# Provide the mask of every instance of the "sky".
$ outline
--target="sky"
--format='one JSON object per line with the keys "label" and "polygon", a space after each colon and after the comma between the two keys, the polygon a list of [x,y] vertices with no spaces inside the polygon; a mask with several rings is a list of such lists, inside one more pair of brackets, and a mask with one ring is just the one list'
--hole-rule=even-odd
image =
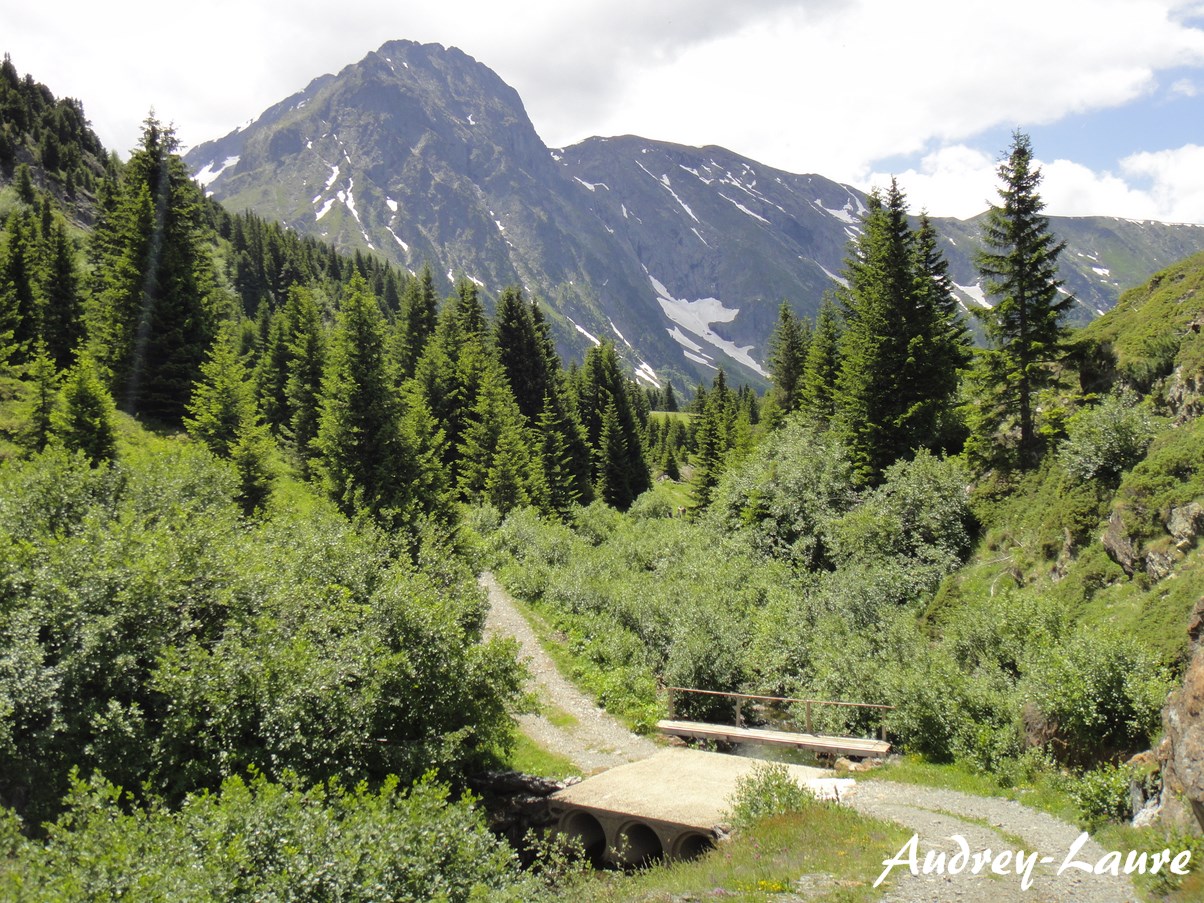
{"label": "sky", "polygon": [[325,73],[336,72],[389,40],[406,39],[457,47],[491,68],[518,91],[539,135],[551,148],[593,137],[629,134],[690,145],[718,144],[779,170],[822,175],[869,191],[897,178],[913,209],[937,216],[970,217],[997,199],[997,167],[1017,129],[1029,134],[1044,175],[1040,192],[1051,215],[1098,215],[1204,224],[1204,0],[832,0],[441,0],[416,4],[410,0],[213,0],[188,5],[149,0],[57,0],[53,3],[6,2],[0,12],[0,52],[59,96],[78,97],[104,145],[126,156],[149,110],[174,126],[185,147],[220,137]]}

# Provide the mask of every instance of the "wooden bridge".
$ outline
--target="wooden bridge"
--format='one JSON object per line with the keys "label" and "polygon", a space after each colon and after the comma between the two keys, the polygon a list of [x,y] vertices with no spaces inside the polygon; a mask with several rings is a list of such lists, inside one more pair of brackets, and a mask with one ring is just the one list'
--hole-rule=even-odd
{"label": "wooden bridge", "polygon": [[[668,686],[670,714],[675,710],[673,693],[685,693],[728,698],[735,700],[735,725],[728,725],[671,719],[658,721],[657,727],[662,733],[687,738],[722,741],[732,743],[753,743],[772,746],[805,749],[821,754],[876,758],[885,757],[891,746],[886,740],[885,720],[880,724],[881,739],[834,736],[814,733],[812,725],[812,705],[866,708],[884,712],[895,708],[887,705],[801,699],[721,692]],[[804,732],[796,732],[744,726],[742,707],[745,701],[780,704],[804,704]]]}

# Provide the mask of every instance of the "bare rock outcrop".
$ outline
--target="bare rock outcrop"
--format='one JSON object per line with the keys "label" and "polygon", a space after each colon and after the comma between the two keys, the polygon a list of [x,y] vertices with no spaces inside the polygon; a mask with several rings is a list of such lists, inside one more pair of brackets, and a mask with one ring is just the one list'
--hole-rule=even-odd
{"label": "bare rock outcrop", "polygon": [[1171,695],[1163,712],[1164,739],[1158,752],[1162,767],[1163,792],[1161,817],[1163,821],[1204,833],[1204,641],[1204,597],[1195,606],[1189,626],[1191,641],[1191,656],[1182,687]]}

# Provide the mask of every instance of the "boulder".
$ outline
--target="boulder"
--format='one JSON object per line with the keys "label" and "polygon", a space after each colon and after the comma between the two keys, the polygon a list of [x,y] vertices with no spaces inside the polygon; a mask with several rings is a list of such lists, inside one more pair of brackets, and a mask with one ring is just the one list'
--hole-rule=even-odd
{"label": "boulder", "polygon": [[1119,508],[1114,508],[1109,519],[1107,529],[1101,539],[1102,544],[1108,555],[1118,564],[1122,567],[1127,575],[1132,576],[1137,569],[1139,558],[1131,536],[1124,521],[1123,514]]}
{"label": "boulder", "polygon": [[1204,506],[1194,501],[1186,505],[1172,509],[1166,525],[1177,546],[1181,550],[1185,550],[1192,545],[1204,529]]}

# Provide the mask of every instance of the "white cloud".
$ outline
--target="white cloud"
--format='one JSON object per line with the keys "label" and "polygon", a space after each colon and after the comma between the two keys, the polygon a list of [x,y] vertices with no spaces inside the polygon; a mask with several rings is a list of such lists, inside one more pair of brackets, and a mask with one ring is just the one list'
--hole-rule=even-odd
{"label": "white cloud", "polygon": [[1204,147],[1192,144],[1176,149],[1138,153],[1121,160],[1122,171],[1129,177],[1138,180],[1148,180],[1149,186],[1143,193],[1151,199],[1156,210],[1155,218],[1176,222],[1204,223]]}
{"label": "white cloud", "polygon": [[[1097,172],[1077,162],[1061,159],[1047,163],[1037,160],[1043,174],[1039,191],[1049,214],[1073,216],[1115,216],[1133,219],[1204,223],[1204,147],[1189,145],[1180,148],[1132,155],[1119,162],[1119,172]],[[919,167],[896,173],[873,172],[859,178],[856,183],[883,188],[894,175],[906,195],[913,213],[925,209],[935,215],[968,218],[981,212],[998,200],[998,158],[964,145],[951,145],[924,156]]]}
{"label": "white cloud", "polygon": [[[321,75],[354,62],[389,39],[408,39],[457,46],[493,69],[519,92],[541,137],[555,147],[595,134],[633,134],[690,144],[720,144],[772,166],[861,184],[879,160],[926,152],[908,192],[935,213],[946,212],[945,202],[980,208],[994,193],[993,161],[966,147],[987,129],[1040,126],[1080,113],[1149,101],[1165,73],[1171,97],[1194,96],[1204,68],[1204,37],[1195,0],[1018,0],[1003,6],[954,0],[808,0],[761,0],[751,5],[722,0],[576,0],[449,0],[433,5],[364,0],[333,9],[326,0],[215,0],[191,13],[153,0],[127,0],[117,5],[61,0],[53,4],[6,3],[0,10],[0,35],[17,66],[61,93],[79,97],[105,143],[123,154],[133,145],[148,107],[176,126],[189,145],[219,136]],[[1088,206],[1091,197],[1122,200],[1136,208],[1146,197],[1156,210],[1191,211],[1188,201],[1173,200],[1175,180],[1192,176],[1177,164],[1182,149],[1100,175],[1051,164],[1045,194]],[[957,188],[938,187],[939,177],[953,179]]]}

